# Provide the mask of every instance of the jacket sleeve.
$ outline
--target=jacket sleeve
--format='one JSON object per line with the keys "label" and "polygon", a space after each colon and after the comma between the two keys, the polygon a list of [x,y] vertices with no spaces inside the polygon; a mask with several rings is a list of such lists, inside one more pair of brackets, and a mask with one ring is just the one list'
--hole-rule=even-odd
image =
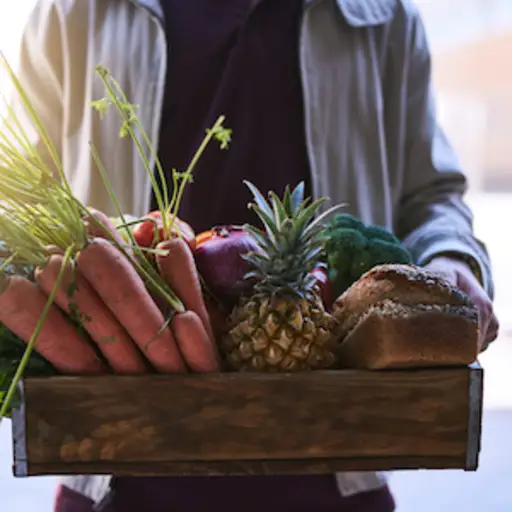
{"label": "jacket sleeve", "polygon": [[424,264],[437,255],[451,252],[474,264],[479,271],[482,283],[488,294],[492,297],[494,292],[489,257],[485,247],[473,234],[473,214],[463,200],[467,187],[467,180],[460,168],[456,157],[443,131],[437,122],[431,80],[431,57],[424,26],[419,13],[413,7],[406,18],[407,46],[404,59],[406,77],[405,134],[403,187],[395,220],[397,233],[418,264]]}
{"label": "jacket sleeve", "polygon": [[[26,23],[21,37],[18,61],[13,69],[40,121],[60,158],[61,152],[62,119],[63,113],[62,107],[64,71],[64,63],[62,31],[58,6],[51,0],[38,0]],[[28,136],[31,143],[39,154],[50,166],[54,167],[53,161],[40,133],[24,106],[18,93],[14,89],[10,101],[10,106],[19,123]]]}

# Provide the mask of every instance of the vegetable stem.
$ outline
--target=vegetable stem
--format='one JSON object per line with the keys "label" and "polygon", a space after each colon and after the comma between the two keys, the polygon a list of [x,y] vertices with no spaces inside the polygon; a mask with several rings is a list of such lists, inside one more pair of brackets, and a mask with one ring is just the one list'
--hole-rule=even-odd
{"label": "vegetable stem", "polygon": [[199,147],[186,170],[183,174],[178,193],[174,204],[169,207],[174,209],[172,213],[171,226],[176,220],[178,212],[185,186],[191,178],[193,170],[212,138],[219,133],[222,128],[223,121],[225,120],[225,116],[220,116],[212,128],[208,130],[206,136]]}
{"label": "vegetable stem", "polygon": [[[105,85],[107,97],[94,102],[93,105],[102,115],[110,104],[114,105],[120,114],[122,121],[121,136],[128,134],[132,138],[150,180],[158,207],[162,214],[162,226],[165,240],[169,238],[175,223],[185,186],[191,180],[192,172],[211,139],[215,137],[220,143],[221,149],[226,149],[230,141],[231,130],[223,128],[224,115],[219,117],[212,128],[207,130],[207,133],[200,146],[194,155],[185,173],[180,173],[173,169],[172,174],[173,188],[172,197],[169,202],[168,188],[165,175],[156,151],[142,125],[139,118],[135,113],[137,106],[130,103],[119,84],[109,73],[107,69],[102,66],[97,66],[96,70]],[[133,128],[137,129],[155,164],[162,189],[160,189],[140,141]],[[172,217],[167,216],[173,211]]]}

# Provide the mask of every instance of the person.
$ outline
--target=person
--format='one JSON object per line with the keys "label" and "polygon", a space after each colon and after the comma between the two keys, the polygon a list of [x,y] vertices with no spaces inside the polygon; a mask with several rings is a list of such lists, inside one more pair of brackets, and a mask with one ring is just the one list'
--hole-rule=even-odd
{"label": "person", "polygon": [[[431,61],[425,28],[417,8],[410,0],[70,0],[39,0],[25,29],[21,46],[18,75],[57,148],[75,193],[85,203],[113,215],[113,207],[88,149],[90,139],[97,146],[123,211],[141,216],[154,206],[148,177],[130,140],[119,138],[119,118],[110,110],[101,121],[89,104],[104,96],[103,85],[93,70],[100,63],[117,79],[133,104],[139,105],[138,113],[166,171],[185,167],[208,128],[221,113],[234,136],[228,152],[210,145],[195,170],[193,185],[187,188],[179,215],[199,231],[216,224],[236,224],[252,220],[246,206],[250,198],[241,180],[249,179],[261,190],[283,191],[285,186],[303,180],[313,197],[329,196],[332,203],[348,203],[347,211],[367,222],[386,227],[398,235],[418,263],[440,273],[469,294],[479,309],[482,350],[497,336],[498,324],[492,307],[493,285],[487,249],[474,237],[471,212],[463,201],[468,183],[436,118],[431,77]],[[210,510],[218,506],[225,510],[257,510],[390,512],[396,508],[384,473],[356,472],[333,475],[252,477],[116,478],[105,476],[67,477],[60,486],[55,503],[56,512],[116,511]]]}

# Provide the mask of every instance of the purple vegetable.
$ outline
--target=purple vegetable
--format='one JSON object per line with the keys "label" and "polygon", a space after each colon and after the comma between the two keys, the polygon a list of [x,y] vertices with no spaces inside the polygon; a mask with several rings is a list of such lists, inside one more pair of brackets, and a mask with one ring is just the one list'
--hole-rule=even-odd
{"label": "purple vegetable", "polygon": [[194,254],[197,268],[209,291],[226,306],[233,306],[236,302],[240,295],[251,291],[253,284],[250,280],[244,279],[245,274],[251,270],[251,265],[241,257],[250,252],[259,252],[259,247],[250,235],[240,226],[227,225],[225,226],[217,226],[197,237],[198,242]]}

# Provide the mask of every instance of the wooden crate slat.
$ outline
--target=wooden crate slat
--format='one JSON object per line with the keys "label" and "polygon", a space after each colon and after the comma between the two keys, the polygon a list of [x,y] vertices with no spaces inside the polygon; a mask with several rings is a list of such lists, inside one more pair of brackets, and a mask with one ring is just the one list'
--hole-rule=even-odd
{"label": "wooden crate slat", "polygon": [[354,371],[312,372],[297,374],[225,374],[122,377],[118,376],[29,378],[20,387],[22,402],[13,415],[15,470],[16,475],[88,473],[145,474],[229,474],[329,472],[342,470],[416,468],[456,468],[475,469],[478,462],[482,402],[481,369],[474,365],[468,368],[376,372]]}
{"label": "wooden crate slat", "polygon": [[16,466],[21,472],[14,475],[18,477],[52,475],[112,474],[118,476],[233,476],[311,474],[332,474],[336,472],[353,471],[378,471],[424,469],[467,469],[463,467],[464,460],[460,457],[436,457],[384,457],[321,459],[246,461],[201,461],[145,463],[141,462],[128,463],[104,462],[85,462],[69,463],[61,461],[53,463],[27,464]]}

